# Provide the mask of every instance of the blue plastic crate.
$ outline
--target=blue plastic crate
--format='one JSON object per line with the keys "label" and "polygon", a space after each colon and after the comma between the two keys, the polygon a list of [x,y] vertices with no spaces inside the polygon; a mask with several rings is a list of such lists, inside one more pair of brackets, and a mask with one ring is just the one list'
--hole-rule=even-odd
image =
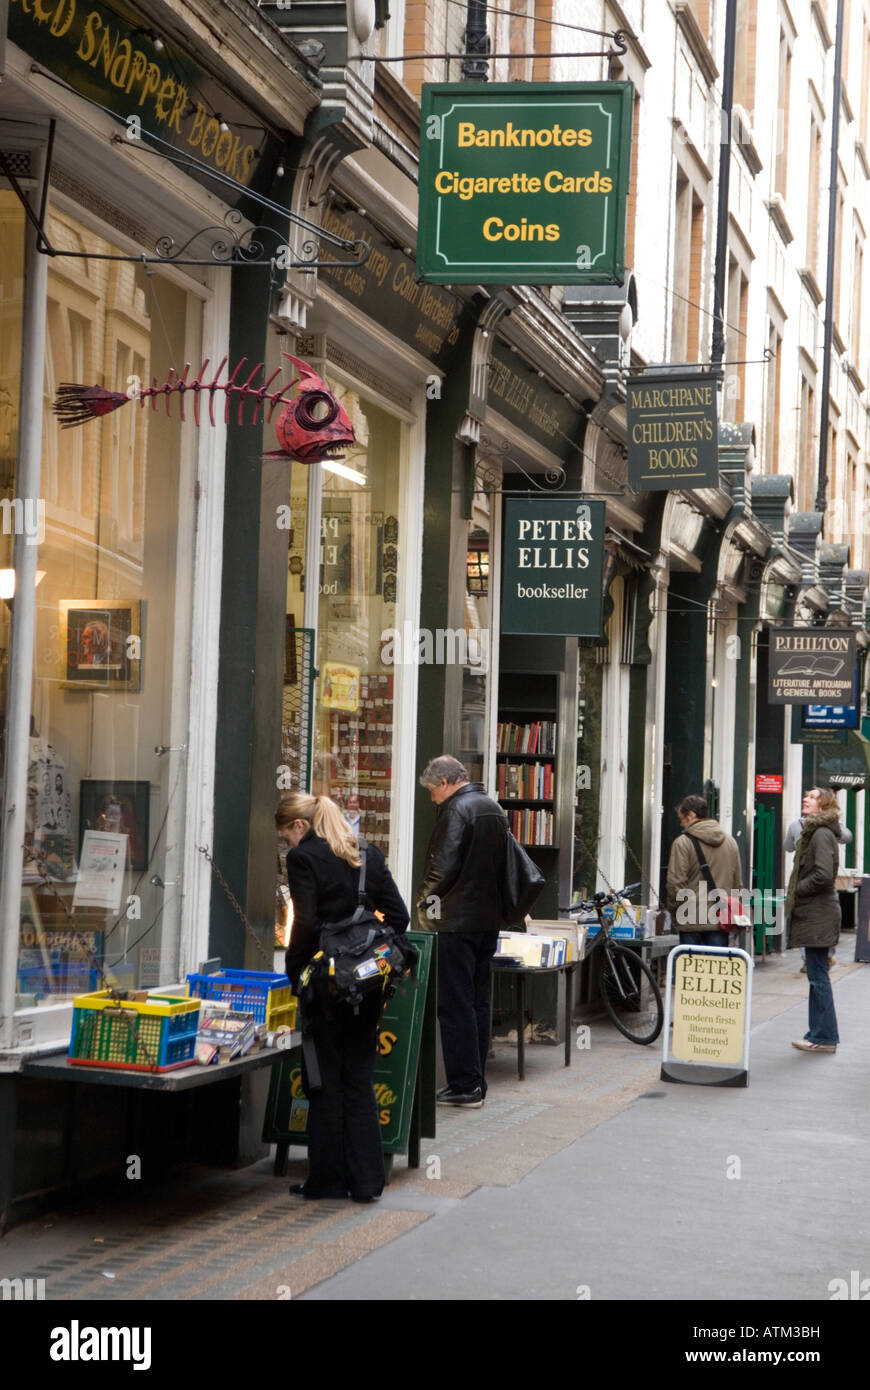
{"label": "blue plastic crate", "polygon": [[227,969],[214,974],[187,974],[188,992],[203,999],[229,1004],[234,1010],[252,1013],[257,1022],[267,1024],[271,1031],[291,1019],[285,1017],[292,1009],[292,993],[288,977],[278,973]]}

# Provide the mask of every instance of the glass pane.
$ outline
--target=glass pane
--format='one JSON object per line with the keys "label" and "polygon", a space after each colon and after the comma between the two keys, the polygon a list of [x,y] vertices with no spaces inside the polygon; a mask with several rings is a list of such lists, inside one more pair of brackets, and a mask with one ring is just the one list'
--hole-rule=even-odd
{"label": "glass pane", "polygon": [[20,508],[16,516],[15,498],[17,461],[24,271],[24,213],[16,196],[10,191],[0,190],[0,505],[2,509],[0,516],[0,779],[3,774],[5,758],[4,748],[11,610],[9,604],[14,592],[13,552],[16,526],[22,527],[28,519]]}
{"label": "glass pane", "polygon": [[312,792],[329,795],[341,805],[351,826],[388,854],[390,847],[390,797],[394,734],[394,660],[414,658],[398,641],[389,645],[388,633],[395,630],[402,541],[399,535],[399,486],[403,425],[377,405],[349,389],[329,381],[353,424],[357,441],[342,464],[359,475],[354,482],[323,466],[322,533],[318,643],[315,753]]}
{"label": "glass pane", "polygon": [[[102,985],[101,974],[123,986],[149,988],[178,980],[189,673],[196,430],[192,419],[182,425],[177,399],[155,411],[134,401],[101,419],[63,430],[51,408],[60,383],[98,384],[124,392],[201,360],[199,303],[166,279],[132,263],[62,259],[49,265],[43,476],[47,530],[38,555],[37,624],[18,989],[19,1004],[40,1003]],[[65,248],[112,254],[117,248],[64,213],[51,218],[51,239]]]}

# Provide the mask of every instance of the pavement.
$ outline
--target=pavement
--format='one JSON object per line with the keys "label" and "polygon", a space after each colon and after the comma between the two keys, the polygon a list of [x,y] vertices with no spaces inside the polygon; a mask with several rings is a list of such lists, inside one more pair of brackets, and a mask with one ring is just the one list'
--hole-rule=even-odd
{"label": "pavement", "polygon": [[[855,1190],[870,1132],[865,1086],[870,1063],[870,967],[841,963],[832,972],[842,1043],[836,1055],[806,1055],[789,1046],[806,1031],[807,982],[795,951],[755,966],[750,1084],[745,1090],[673,1085],[660,1082],[660,1047],[635,1047],[602,1018],[565,1069],[562,1046],[526,1045],[526,1081],[516,1079],[516,1048],[498,1043],[485,1107],[472,1112],[438,1107],[438,1136],[423,1141],[421,1168],[413,1171],[397,1159],[390,1185],[377,1206],[289,1198],[287,1184],[305,1177],[305,1160],[290,1162],[288,1178],[274,1178],[270,1159],[236,1172],[189,1168],[159,1187],[133,1182],[95,1202],[64,1209],[13,1229],[0,1243],[0,1278],[42,1278],[47,1300],[369,1300],[383,1293],[410,1300],[829,1299],[831,1280],[870,1276],[870,1216]],[[840,938],[839,960],[851,957],[853,937]]]}

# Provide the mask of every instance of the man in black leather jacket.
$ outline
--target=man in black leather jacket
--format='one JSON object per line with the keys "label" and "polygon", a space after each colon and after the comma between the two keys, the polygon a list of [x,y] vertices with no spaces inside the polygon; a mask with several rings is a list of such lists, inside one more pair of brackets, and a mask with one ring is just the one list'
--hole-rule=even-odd
{"label": "man in black leather jacket", "polygon": [[488,796],[482,783],[469,783],[467,769],[447,754],[430,761],[419,780],[439,808],[416,904],[420,926],[438,932],[438,1012],[448,1085],[436,1096],[440,1103],[480,1108],[486,1093],[485,1067],[490,1035],[490,997],[492,962],[502,922],[502,897],[507,837],[507,818],[499,805]]}

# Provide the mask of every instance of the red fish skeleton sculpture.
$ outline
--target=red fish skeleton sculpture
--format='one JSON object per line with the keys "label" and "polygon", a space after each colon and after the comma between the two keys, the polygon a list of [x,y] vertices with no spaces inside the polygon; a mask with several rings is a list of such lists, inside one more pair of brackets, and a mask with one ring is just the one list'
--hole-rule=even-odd
{"label": "red fish skeleton sculpture", "polygon": [[[185,396],[192,393],[194,422],[200,424],[200,398],[208,396],[209,422],[215,425],[214,404],[216,393],[224,393],[224,422],[229,422],[232,400],[238,401],[236,423],[242,426],[247,402],[254,401],[252,425],[259,423],[261,408],[268,422],[278,407],[284,405],[274,424],[280,448],[263,456],[292,458],[307,464],[344,457],[341,451],[355,442],[353,427],[345,411],[319,375],[304,361],[283,353],[299,372],[292,382],[273,393],[268,389],[283,370],[279,368],[259,386],[253,385],[264,366],[260,362],[243,382],[238,380],[247,360],[243,357],[223,384],[219,380],[229,358],[224,357],[210,382],[204,379],[209,360],[205,360],[196,379],[189,381],[190,363],[179,377],[173,368],[161,386],[155,377],[150,385],[122,394],[97,385],[89,387],[68,383],[60,384],[53,408],[65,429],[108,414],[135,399],[144,408],[147,399],[156,410],[158,396],[164,396],[168,415],[173,394],[179,395],[181,419],[185,420]],[[298,385],[298,394],[289,397],[285,392]]]}

